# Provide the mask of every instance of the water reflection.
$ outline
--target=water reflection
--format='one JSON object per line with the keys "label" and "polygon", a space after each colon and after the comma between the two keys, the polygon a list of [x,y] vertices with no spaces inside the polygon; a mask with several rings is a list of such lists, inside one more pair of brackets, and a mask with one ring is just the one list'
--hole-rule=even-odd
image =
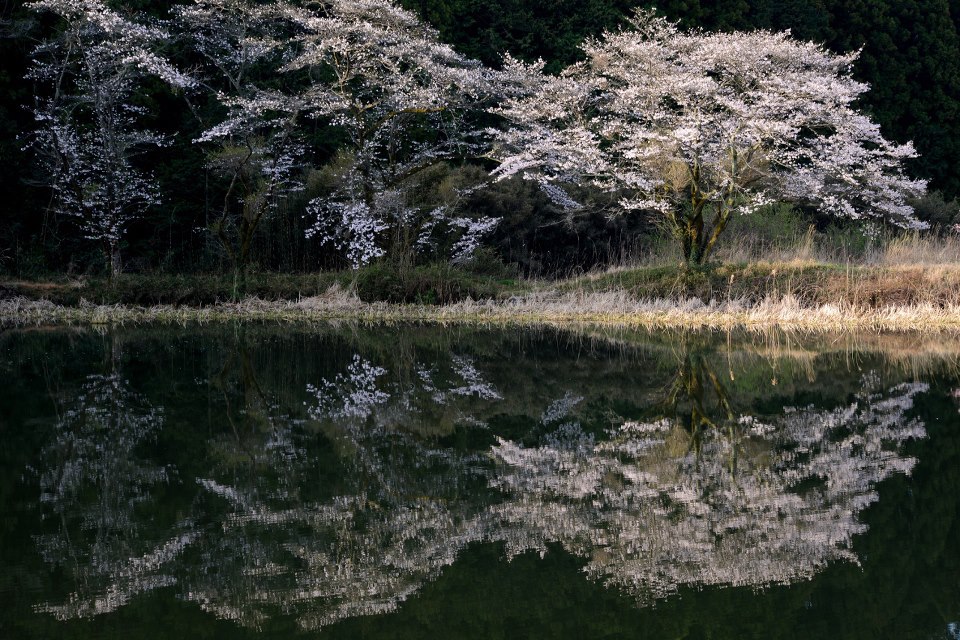
{"label": "water reflection", "polygon": [[[915,396],[927,390],[925,383],[903,384],[887,390],[872,390],[869,376],[853,404],[835,409],[785,408],[781,415],[766,418],[734,413],[716,377],[708,371],[680,371],[684,387],[673,386],[672,402],[681,388],[689,394],[690,411],[681,419],[667,418],[651,422],[626,422],[610,429],[600,443],[584,435],[576,422],[564,422],[537,447],[526,447],[501,439],[492,453],[499,466],[491,482],[512,499],[493,507],[517,534],[510,538],[510,553],[545,549],[553,541],[587,560],[585,573],[651,601],[690,585],[762,585],[806,579],[833,560],[857,560],[851,549],[853,536],[865,530],[857,515],[877,498],[875,485],[896,472],[909,473],[916,461],[898,453],[903,442],[926,435],[921,422],[906,418]],[[725,414],[720,422],[705,414],[701,385],[689,381],[711,378]]]}
{"label": "water reflection", "polygon": [[55,426],[53,439],[43,451],[40,478],[40,501],[45,517],[55,521],[55,532],[35,536],[35,543],[47,563],[71,567],[79,589],[64,602],[39,605],[38,609],[63,619],[108,613],[126,604],[136,594],[176,583],[175,578],[158,570],[196,538],[196,533],[186,531],[155,549],[142,514],[149,509],[155,487],[170,480],[171,470],[139,458],[135,452],[152,440],[163,425],[163,413],[130,390],[128,381],[117,371],[104,375],[88,375],[74,401],[64,408]]}
{"label": "water reflection", "polygon": [[[928,384],[891,382],[874,371],[831,382],[835,394],[813,404],[762,406],[766,391],[739,386],[715,374],[716,353],[695,344],[642,356],[601,354],[582,360],[514,355],[510,360],[469,349],[348,349],[329,358],[327,370],[292,390],[276,387],[243,340],[230,346],[208,382],[201,381],[194,392],[216,410],[201,450],[179,453],[179,467],[150,446],[165,429],[164,413],[134,389],[117,364],[108,375],[91,375],[61,413],[40,464],[41,509],[60,526],[34,539],[45,562],[69,575],[70,593],[35,607],[64,621],[112,612],[147,590],[165,587],[217,617],[254,629],[279,616],[293,616],[302,629],[317,629],[347,618],[391,612],[476,543],[503,543],[508,558],[528,551],[544,554],[554,544],[583,559],[586,576],[649,602],[687,586],[784,584],[813,577],[831,562],[857,562],[853,538],[866,531],[860,514],[878,499],[877,484],[894,474],[908,474],[917,462],[903,451],[908,441],[925,437],[924,425],[910,413]],[[171,482],[188,496],[156,516]]]}
{"label": "water reflection", "polygon": [[[309,425],[335,444],[342,467],[337,493],[322,501],[306,500],[300,495],[270,493],[262,488],[269,480],[258,474],[249,486],[226,485],[209,478],[200,481],[205,490],[227,502],[228,509],[218,526],[207,528],[202,542],[205,561],[200,567],[186,567],[184,598],[223,618],[256,628],[273,612],[295,613],[302,629],[316,629],[344,618],[389,612],[452,562],[466,545],[485,538],[483,503],[471,497],[467,485],[472,477],[485,474],[486,458],[477,451],[460,452],[432,445],[416,433],[428,429],[422,422],[452,414],[463,424],[477,424],[458,401],[476,398],[494,402],[501,395],[483,380],[469,359],[455,356],[447,370],[415,364],[414,375],[395,376],[396,382],[385,382],[387,371],[356,354],[344,371],[307,387]],[[290,486],[303,487],[310,483],[313,464],[304,446],[294,446],[295,454],[276,459],[275,467],[290,470]]]}

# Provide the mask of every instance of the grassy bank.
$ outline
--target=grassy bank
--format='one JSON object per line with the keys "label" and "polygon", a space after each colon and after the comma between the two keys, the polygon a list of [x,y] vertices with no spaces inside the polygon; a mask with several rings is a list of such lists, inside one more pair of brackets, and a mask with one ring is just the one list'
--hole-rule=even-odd
{"label": "grassy bank", "polygon": [[[445,266],[428,266],[405,270],[376,266],[357,271],[310,274],[250,274],[240,297],[270,301],[293,301],[326,295],[333,288],[349,293],[364,303],[386,302],[425,305],[441,305],[471,300],[502,300],[539,293],[578,294],[619,292],[636,300],[659,300],[685,302],[696,298],[708,305],[738,301],[752,304],[791,297],[806,306],[839,305],[870,308],[927,304],[937,306],[960,305],[960,263],[871,265],[837,264],[796,260],[787,262],[763,261],[721,263],[690,269],[675,263],[621,268],[558,280],[522,280],[498,274],[481,274]],[[231,277],[210,275],[125,275],[114,281],[96,278],[71,280],[0,281],[0,299],[20,298],[49,301],[62,306],[97,305],[136,305],[205,306],[235,301],[235,285]]]}
{"label": "grassy bank", "polygon": [[147,306],[82,304],[77,306],[62,306],[51,302],[14,298],[0,301],[0,326],[63,324],[126,324],[143,323],[186,324],[234,321],[293,323],[327,321],[462,323],[499,326],[544,324],[553,325],[594,325],[630,328],[741,329],[762,331],[775,328],[817,333],[856,331],[901,332],[922,331],[960,333],[960,306],[915,305],[871,308],[830,305],[810,307],[790,297],[753,304],[741,300],[707,305],[698,300],[637,300],[622,292],[590,293],[533,293],[503,301],[467,301],[442,305],[365,303],[334,289],[334,294],[291,301],[265,301],[257,299],[199,307],[159,305]]}
{"label": "grassy bank", "polygon": [[960,264],[942,265],[843,265],[806,261],[776,262],[715,264],[701,269],[686,269],[674,265],[619,269],[600,274],[591,274],[554,284],[559,291],[593,293],[619,291],[637,299],[689,300],[694,299],[716,304],[736,301],[754,304],[791,298],[806,306],[838,305],[848,307],[876,309],[883,307],[922,305],[945,306],[960,305]]}
{"label": "grassy bank", "polygon": [[333,287],[353,292],[362,300],[399,303],[442,304],[467,299],[493,298],[507,289],[516,289],[519,283],[501,274],[483,275],[445,265],[431,265],[406,269],[398,269],[383,265],[374,265],[356,271],[328,272],[310,274],[250,273],[241,284],[230,275],[202,274],[145,275],[125,274],[112,281],[102,277],[70,279],[60,278],[41,280],[0,280],[0,299],[19,297],[35,300],[47,300],[63,306],[77,306],[84,302],[101,305],[148,305],[203,306],[249,298],[273,301],[287,301],[322,295]]}
{"label": "grassy bank", "polygon": [[230,302],[235,287],[232,278],[209,276],[125,276],[113,282],[100,280],[0,282],[0,323],[7,325],[56,323],[213,322],[236,319],[293,322],[346,318],[377,321],[586,324],[657,327],[716,328],[785,326],[806,331],[868,330],[879,331],[960,331],[960,265],[955,263],[919,264],[834,264],[797,259],[780,262],[722,263],[692,270],[673,263],[617,269],[560,280],[516,280],[499,273],[477,273],[444,266],[423,267],[401,271],[380,266],[353,272],[299,275],[259,274],[248,277],[243,302]]}

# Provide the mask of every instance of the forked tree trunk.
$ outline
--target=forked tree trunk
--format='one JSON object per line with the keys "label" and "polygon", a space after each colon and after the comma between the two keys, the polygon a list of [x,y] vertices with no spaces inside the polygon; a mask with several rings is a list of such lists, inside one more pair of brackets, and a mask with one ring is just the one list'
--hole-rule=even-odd
{"label": "forked tree trunk", "polygon": [[715,249],[719,238],[725,229],[730,219],[730,208],[724,204],[720,204],[709,231],[705,227],[704,215],[702,209],[690,217],[682,218],[683,224],[678,226],[681,237],[682,253],[687,264],[698,266],[704,264],[711,256]]}

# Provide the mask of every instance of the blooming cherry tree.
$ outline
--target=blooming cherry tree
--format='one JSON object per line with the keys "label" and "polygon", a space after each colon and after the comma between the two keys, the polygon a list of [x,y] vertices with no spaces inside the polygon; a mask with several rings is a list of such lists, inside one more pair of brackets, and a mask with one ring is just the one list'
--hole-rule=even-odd
{"label": "blooming cherry tree", "polygon": [[127,19],[109,8],[102,0],[39,0],[28,5],[34,10],[55,14],[63,23],[57,37],[38,46],[34,52],[34,64],[28,76],[49,88],[48,96],[38,99],[33,109],[38,125],[30,143],[46,165],[58,212],[76,217],[85,238],[101,243],[113,276],[120,272],[120,243],[129,223],[159,201],[159,193],[150,175],[133,165],[132,158],[145,148],[166,144],[160,135],[137,127],[144,110],[131,100],[140,83],[147,77],[156,77],[177,88],[189,87],[193,81],[156,53],[157,46],[168,37],[164,30]]}
{"label": "blooming cherry tree", "polygon": [[342,247],[355,267],[392,251],[402,257],[431,242],[433,234],[442,230],[455,237],[455,257],[464,257],[476,244],[475,238],[493,227],[493,219],[467,219],[454,214],[448,203],[423,205],[412,196],[424,171],[441,163],[479,154],[478,132],[470,125],[468,112],[492,96],[493,73],[441,43],[436,32],[390,0],[328,0],[315,6],[276,4],[276,10],[292,23],[299,52],[283,68],[290,73],[308,72],[312,82],[295,98],[307,114],[341,130],[346,140],[347,167],[333,196],[314,200],[308,209],[317,221],[310,233]]}
{"label": "blooming cherry tree", "polygon": [[406,254],[431,244],[441,230],[453,238],[456,257],[465,256],[495,221],[455,216],[450,202],[424,203],[413,197],[424,171],[444,162],[479,154],[477,132],[468,125],[468,110],[490,95],[491,73],[438,41],[437,33],[389,0],[330,0],[312,3],[277,2],[264,4],[253,0],[198,0],[175,10],[183,32],[206,63],[205,87],[224,106],[225,119],[211,124],[197,142],[212,145],[211,162],[228,180],[223,212],[212,228],[239,269],[247,265],[253,235],[262,218],[285,196],[304,187],[298,177],[308,165],[304,134],[311,119],[343,140],[335,189],[309,202],[306,214],[315,221],[308,233],[332,244],[356,267],[391,252]]}
{"label": "blooming cherry tree", "polygon": [[206,129],[196,142],[208,148],[208,166],[226,180],[221,211],[210,227],[233,264],[236,274],[242,277],[250,262],[255,235],[261,223],[285,197],[304,188],[299,176],[303,173],[305,151],[298,119],[304,106],[281,88],[272,85],[276,80],[277,70],[290,53],[291,41],[283,36],[286,24],[273,8],[252,0],[195,0],[175,9],[176,22],[182,34],[203,62],[200,75],[202,89],[222,106],[223,118],[215,122],[204,122]]}
{"label": "blooming cherry tree", "polygon": [[760,206],[775,201],[789,201],[817,207],[825,213],[851,219],[877,218],[908,228],[922,228],[907,200],[922,194],[927,184],[904,175],[903,162],[916,155],[911,144],[898,145],[884,139],[877,125],[855,108],[856,100],[869,88],[849,75],[857,54],[836,55],[815,44],[795,41],[787,34],[766,31],[710,34],[699,31],[686,32],[650,11],[640,10],[632,17],[632,29],[607,33],[582,45],[586,60],[568,67],[559,77],[543,75],[543,63],[528,65],[508,59],[508,72],[520,93],[495,110],[513,125],[500,135],[492,156],[502,163],[497,173],[503,177],[519,174],[542,181],[556,193],[564,184],[586,180],[599,187],[622,193],[622,209],[660,212],[682,243],[683,253],[688,262],[699,263],[708,258],[732,215],[754,213]]}

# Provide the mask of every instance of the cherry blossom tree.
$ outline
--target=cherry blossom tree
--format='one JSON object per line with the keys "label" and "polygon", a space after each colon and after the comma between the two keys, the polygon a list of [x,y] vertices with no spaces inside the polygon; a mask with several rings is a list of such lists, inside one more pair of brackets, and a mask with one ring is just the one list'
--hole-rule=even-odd
{"label": "cherry blossom tree", "polygon": [[210,164],[227,178],[223,211],[211,227],[240,272],[249,264],[251,244],[258,225],[285,196],[303,189],[302,177],[310,163],[305,136],[313,123],[343,142],[336,163],[335,189],[309,201],[306,215],[315,222],[306,234],[333,244],[355,267],[392,252],[406,255],[434,244],[439,233],[452,238],[454,258],[466,257],[496,221],[485,218],[465,218],[454,213],[458,197],[427,203],[420,196],[424,172],[437,164],[480,154],[478,132],[469,125],[469,110],[490,95],[491,73],[439,42],[436,32],[388,0],[333,0],[309,3],[262,3],[251,0],[196,0],[175,10],[181,30],[205,62],[204,87],[223,106],[224,119],[209,125],[196,142],[211,146]]}
{"label": "cherry blossom tree", "polygon": [[220,105],[223,117],[215,122],[204,122],[205,130],[195,142],[208,147],[208,166],[226,181],[220,213],[210,226],[233,265],[238,280],[242,279],[251,261],[253,242],[260,224],[288,196],[303,189],[302,179],[306,152],[303,144],[299,119],[304,106],[276,85],[277,71],[291,52],[292,42],[284,36],[285,22],[273,7],[251,0],[197,0],[174,9],[175,20],[181,34],[203,62],[199,73],[201,90]]}
{"label": "cherry blossom tree", "polygon": [[35,102],[34,111],[38,126],[29,143],[46,165],[57,211],[77,218],[84,238],[101,243],[113,276],[121,272],[120,243],[129,223],[161,199],[151,175],[135,166],[132,159],[145,148],[166,144],[163,137],[138,126],[145,109],[135,104],[134,95],[145,78],[155,77],[178,89],[190,86],[193,81],[156,53],[157,46],[169,37],[162,29],[123,17],[100,0],[40,0],[28,4],[33,10],[55,14],[63,23],[56,37],[36,47],[29,77],[49,88],[49,93]]}
{"label": "cherry blossom tree", "polygon": [[496,224],[491,218],[465,218],[455,213],[454,201],[424,204],[414,197],[424,172],[440,163],[458,160],[481,153],[479,133],[470,123],[470,112],[492,96],[493,73],[441,43],[436,32],[390,0],[329,0],[310,7],[282,4],[277,9],[295,26],[299,53],[283,67],[288,73],[308,72],[311,82],[294,100],[311,116],[341,130],[346,141],[343,157],[348,158],[334,194],[311,201],[309,211],[317,223],[309,232],[342,248],[355,267],[391,252],[402,258],[434,241],[436,232],[454,236],[454,259],[466,257],[475,247],[478,239]]}
{"label": "cherry blossom tree", "polygon": [[794,41],[788,34],[764,31],[709,34],[701,31],[685,31],[651,11],[638,10],[631,21],[631,29],[607,33],[582,45],[586,59],[566,69],[559,77],[544,75],[542,63],[528,65],[507,59],[512,80],[523,92],[495,110],[513,125],[500,134],[492,156],[500,162],[499,176],[523,175],[546,184],[558,201],[577,206],[562,194],[563,185],[583,181],[622,194],[622,209],[659,212],[679,239],[687,262],[699,263],[709,258],[732,215],[752,213],[767,202],[788,201],[816,207],[824,213],[851,219],[879,219],[908,228],[922,228],[907,200],[925,192],[926,183],[906,176],[902,163],[916,155],[911,144],[896,144],[884,139],[877,125],[857,110],[856,101],[869,88],[849,75],[857,54],[837,55],[819,45]]}

